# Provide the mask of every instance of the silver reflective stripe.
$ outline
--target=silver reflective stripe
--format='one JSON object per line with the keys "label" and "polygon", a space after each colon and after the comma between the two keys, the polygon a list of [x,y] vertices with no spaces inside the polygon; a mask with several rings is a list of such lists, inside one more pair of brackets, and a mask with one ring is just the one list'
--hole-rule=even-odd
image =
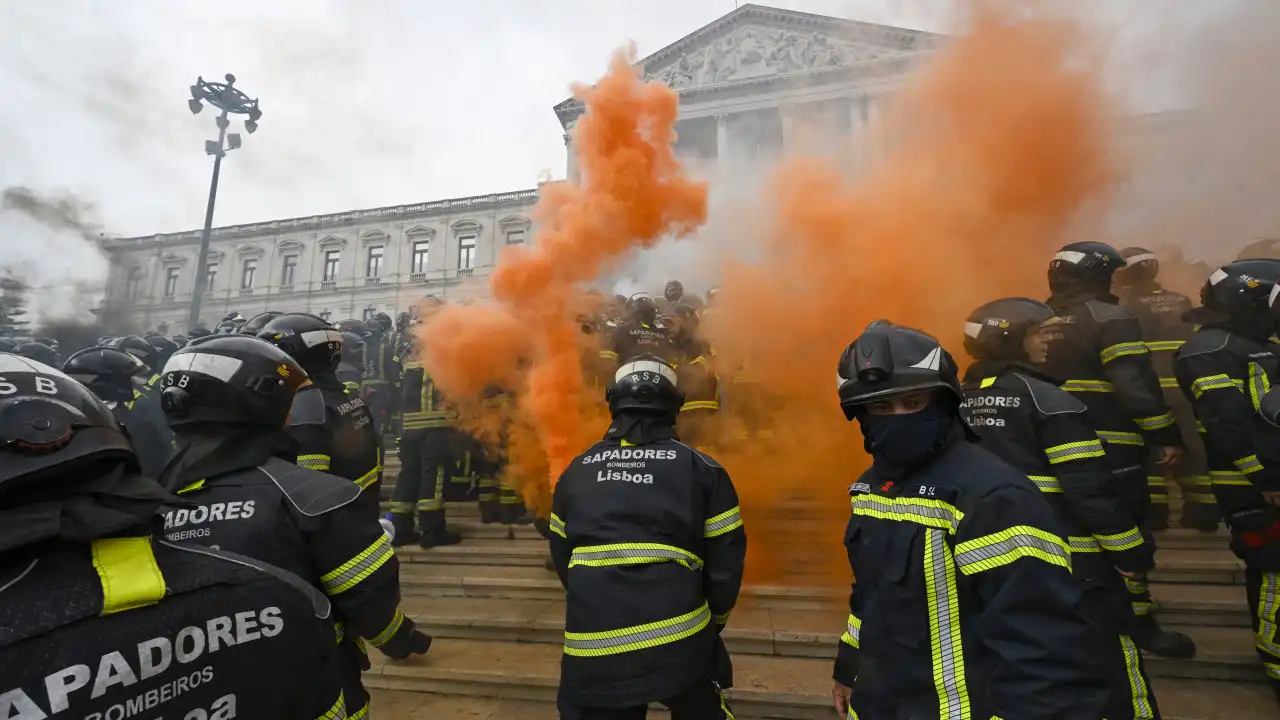
{"label": "silver reflective stripe", "polygon": [[243,365],[241,360],[227,356],[195,352],[177,354],[171,357],[165,366],[162,375],[172,372],[186,372],[204,374],[229,383],[236,373]]}
{"label": "silver reflective stripe", "polygon": [[70,380],[65,374],[56,368],[21,356],[0,352],[0,373],[36,373],[44,375],[51,375]]}
{"label": "silver reflective stripe", "polygon": [[953,560],[945,538],[945,531],[931,528],[927,530],[924,552],[924,569],[929,608],[931,650],[934,682],[939,701],[939,720],[969,720],[971,716],[967,688],[959,618],[959,608]]}
{"label": "silver reflective stripe", "polygon": [[1085,253],[1077,251],[1070,251],[1065,250],[1057,252],[1054,256],[1054,259],[1062,260],[1073,264],[1077,264],[1085,257]]}
{"label": "silver reflective stripe", "polygon": [[326,343],[342,343],[342,337],[341,333],[335,330],[313,330],[301,333],[300,337],[305,346],[309,348]]}
{"label": "silver reflective stripe", "polygon": [[703,561],[695,554],[673,546],[654,543],[629,543],[601,546],[587,546],[578,548],[573,551],[569,567],[580,565],[603,565],[655,563],[669,561],[674,561],[687,566],[694,570],[700,570],[703,566]]}
{"label": "silver reflective stripe", "polygon": [[615,374],[615,382],[620,381],[628,375],[641,372],[655,373],[665,378],[674,385],[678,383],[674,370],[664,363],[653,361],[638,360],[638,361],[629,362],[620,367]]}
{"label": "silver reflective stripe", "polygon": [[1063,493],[1062,489],[1058,479],[1052,476],[1028,476],[1029,478],[1041,492],[1050,493]]}
{"label": "silver reflective stripe", "polygon": [[1010,536],[992,543],[968,550],[963,550],[956,555],[955,560],[956,565],[967,574],[977,570],[988,569],[987,562],[1012,553],[1017,553],[1020,549],[1027,548],[1038,550],[1048,555],[1061,558],[1065,563],[1069,563],[1069,554],[1062,546],[1036,536],[1024,533],[1015,533]]}
{"label": "silver reflective stripe", "polygon": [[1096,539],[1091,536],[1070,536],[1067,538],[1069,549],[1073,552],[1101,552],[1102,549]]}

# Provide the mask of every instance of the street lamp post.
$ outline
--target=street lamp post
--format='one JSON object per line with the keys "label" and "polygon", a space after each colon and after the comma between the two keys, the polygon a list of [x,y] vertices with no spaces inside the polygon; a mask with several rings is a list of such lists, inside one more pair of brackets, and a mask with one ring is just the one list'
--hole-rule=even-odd
{"label": "street lamp post", "polygon": [[190,89],[191,97],[187,104],[192,114],[198,114],[203,108],[202,102],[206,102],[221,110],[221,114],[215,119],[219,134],[217,141],[205,141],[205,153],[215,157],[199,254],[187,327],[188,331],[198,324],[205,287],[210,238],[221,164],[223,158],[229,150],[240,149],[242,142],[239,133],[228,133],[229,114],[247,115],[244,125],[247,132],[251,134],[255,132],[262,114],[257,99],[251,99],[243,92],[234,86],[235,78],[232,74],[226,74],[224,83],[205,81],[200,76]]}

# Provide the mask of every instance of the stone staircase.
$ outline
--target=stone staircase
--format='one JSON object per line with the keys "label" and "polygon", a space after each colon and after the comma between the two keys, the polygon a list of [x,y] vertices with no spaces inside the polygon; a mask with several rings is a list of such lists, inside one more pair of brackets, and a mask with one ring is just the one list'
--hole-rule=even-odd
{"label": "stone staircase", "polygon": [[[528,720],[557,717],[554,706],[564,614],[563,591],[553,572],[543,569],[547,545],[532,527],[480,524],[474,503],[449,505],[450,525],[465,537],[462,545],[426,551],[415,547],[400,550],[403,607],[436,641],[427,657],[401,662],[389,661],[375,653],[365,685],[376,690],[379,718],[501,718],[518,716]],[[1280,720],[1280,712],[1253,649],[1240,563],[1226,550],[1226,535],[1173,529],[1160,534],[1159,569],[1151,577],[1163,624],[1189,633],[1200,647],[1196,658],[1185,662],[1149,657],[1147,665],[1164,718],[1184,720]],[[742,718],[830,719],[831,662],[846,615],[844,592],[832,589],[746,585],[723,637],[734,658],[735,684],[731,696],[735,713]]]}

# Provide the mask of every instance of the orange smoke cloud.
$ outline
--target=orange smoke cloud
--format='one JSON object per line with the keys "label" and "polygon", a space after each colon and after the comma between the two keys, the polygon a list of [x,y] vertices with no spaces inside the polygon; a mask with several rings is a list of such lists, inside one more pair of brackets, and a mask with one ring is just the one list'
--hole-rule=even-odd
{"label": "orange smoke cloud", "polygon": [[[581,361],[583,336],[575,316],[575,304],[583,285],[612,268],[619,259],[634,248],[651,246],[667,235],[684,235],[706,220],[707,186],[686,177],[673,152],[678,96],[660,83],[642,83],[632,66],[633,54],[620,52],[614,55],[608,73],[594,86],[575,86],[575,94],[587,108],[572,132],[582,174],[581,184],[546,184],[534,213],[538,228],[532,248],[511,248],[502,256],[490,283],[496,305],[449,308],[429,320],[423,328],[424,362],[445,393],[462,402],[501,379],[519,395],[515,421],[534,427],[552,480],[601,428],[592,421],[591,402],[584,402]],[[529,458],[530,437],[520,437],[514,454]],[[512,387],[511,376],[522,376],[518,387]]]}
{"label": "orange smoke cloud", "polygon": [[[730,409],[748,394],[748,413],[765,412],[773,433],[749,444],[727,444],[722,459],[734,478],[751,528],[752,578],[793,582],[842,577],[839,534],[848,515],[843,490],[866,464],[858,426],[846,422],[836,403],[834,376],[840,351],[871,321],[882,318],[935,333],[964,366],[961,329],[966,314],[988,300],[1010,295],[1046,296],[1045,272],[1051,253],[1065,241],[1079,212],[1109,187],[1108,112],[1097,68],[1086,62],[1087,40],[1076,25],[1057,18],[1014,16],[994,2],[975,2],[970,32],[953,40],[900,93],[885,116],[884,145],[871,171],[850,179],[828,160],[797,158],[779,167],[764,194],[773,216],[757,261],[728,266],[719,299],[724,304],[710,331],[723,359],[748,358],[755,385],[727,388]],[[799,507],[808,511],[799,523],[794,515]]]}
{"label": "orange smoke cloud", "polygon": [[[729,469],[740,494],[751,541],[748,580],[821,584],[844,576],[838,536],[848,515],[843,489],[866,464],[860,435],[838,410],[833,381],[838,354],[872,319],[885,318],[934,333],[964,363],[960,332],[964,315],[984,301],[1013,294],[1044,297],[1048,256],[1069,237],[1082,209],[1105,198],[1114,176],[1109,165],[1109,111],[1089,40],[1078,25],[1063,18],[1026,12],[1027,4],[974,0],[970,29],[947,44],[899,93],[885,115],[875,166],[855,177],[824,158],[796,158],[779,167],[752,208],[743,237],[760,245],[750,262],[725,260],[723,291],[702,325],[718,350],[726,412],[703,442]],[[532,248],[507,251],[491,281],[496,305],[449,308],[424,325],[425,362],[445,392],[464,400],[485,386],[518,378],[516,410],[506,420],[511,479],[521,483],[525,500],[545,513],[550,479],[603,430],[599,388],[585,394],[581,356],[592,351],[574,318],[577,293],[634,248],[654,245],[663,235],[685,233],[705,221],[708,188],[685,177],[671,150],[677,96],[663,86],[641,84],[625,56],[619,54],[597,86],[575,90],[588,109],[574,131],[583,183],[546,185],[536,213],[538,228]]]}

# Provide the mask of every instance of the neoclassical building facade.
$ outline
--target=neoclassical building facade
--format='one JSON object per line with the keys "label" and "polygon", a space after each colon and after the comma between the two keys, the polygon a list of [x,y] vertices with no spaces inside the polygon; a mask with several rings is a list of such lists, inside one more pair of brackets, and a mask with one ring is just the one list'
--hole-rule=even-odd
{"label": "neoclassical building facade", "polygon": [[[826,142],[844,137],[869,158],[875,151],[880,108],[897,86],[944,38],[930,33],[746,4],[636,63],[647,79],[667,84],[680,94],[677,153],[695,162],[763,164],[816,138]],[[212,232],[208,288],[202,304],[201,322],[211,327],[223,315],[234,310],[246,316],[268,309],[309,311],[335,320],[405,310],[427,295],[471,300],[488,295],[487,279],[504,249],[535,240],[531,211],[539,192],[534,189],[216,228]],[[199,230],[103,241],[112,263],[104,305],[131,319],[136,327],[185,332],[200,242]],[[563,127],[569,181],[581,178],[571,132],[585,108],[573,97],[553,107]],[[1167,115],[1123,119],[1122,135],[1133,138],[1153,137],[1177,118]]]}

